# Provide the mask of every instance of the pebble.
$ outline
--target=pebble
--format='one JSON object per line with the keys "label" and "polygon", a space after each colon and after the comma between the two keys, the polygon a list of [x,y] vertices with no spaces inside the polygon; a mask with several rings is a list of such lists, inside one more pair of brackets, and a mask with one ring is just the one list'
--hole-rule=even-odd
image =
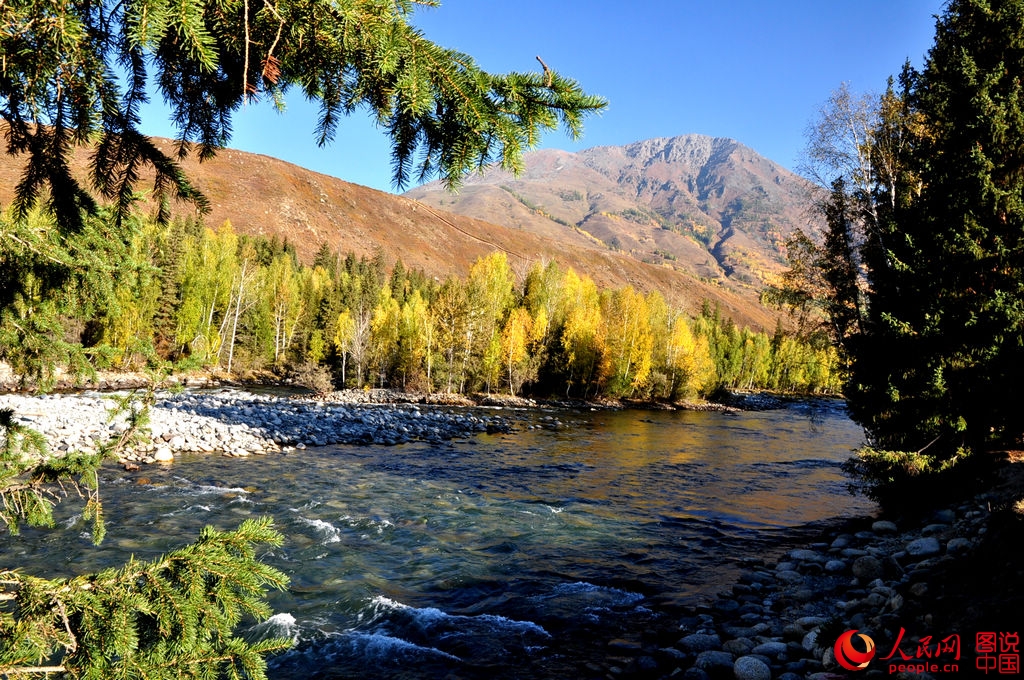
{"label": "pebble", "polygon": [[[448,407],[425,408],[404,404],[372,405],[333,401],[315,401],[226,389],[207,392],[159,393],[151,409],[149,435],[137,448],[122,455],[125,461],[169,462],[183,452],[218,452],[237,457],[332,444],[396,444],[416,440],[440,441],[483,432],[506,432],[511,428],[504,417]],[[0,395],[0,408],[13,408],[22,423],[42,433],[55,456],[67,451],[94,449],[98,441],[125,431],[128,426],[123,414],[106,425],[113,402],[109,397],[92,391],[72,394],[26,395],[9,393]]]}
{"label": "pebble", "polygon": [[846,562],[841,560],[837,560],[833,559],[826,562],[825,567],[825,571],[829,573],[840,573],[846,570],[847,566]]}
{"label": "pebble", "polygon": [[705,671],[714,676],[716,676],[723,671],[727,672],[731,670],[734,662],[732,654],[724,651],[704,651],[699,654],[694,665],[697,668]]}
{"label": "pebble", "polygon": [[914,540],[907,544],[905,548],[907,554],[916,557],[925,557],[939,554],[941,551],[941,546],[937,538],[929,536]]}
{"label": "pebble", "polygon": [[752,654],[758,655],[762,655],[774,658],[786,653],[787,649],[787,645],[785,643],[772,641],[774,642],[766,642],[756,646],[751,651]]}
{"label": "pebble", "polygon": [[736,680],[771,680],[771,670],[769,666],[759,659],[751,656],[744,656],[737,659],[733,666],[733,672]]}
{"label": "pebble", "polygon": [[698,633],[683,637],[679,642],[679,646],[685,650],[692,653],[697,653],[719,649],[721,648],[721,638],[716,634],[711,635]]}
{"label": "pebble", "polygon": [[877,558],[868,555],[857,558],[853,563],[851,570],[854,576],[864,581],[872,581],[882,576],[883,572],[883,568],[882,564]]}
{"label": "pebble", "polygon": [[[940,529],[923,525],[901,528],[885,519],[872,522],[872,530],[833,535],[830,541],[812,543],[805,548],[787,550],[775,563],[753,560],[734,586],[680,622],[680,629],[691,633],[675,643],[676,655],[658,651],[662,663],[653,677],[670,678],[757,680],[837,680],[842,677],[834,658],[835,630],[866,630],[886,640],[908,622],[926,629],[932,624],[930,615],[913,614],[917,619],[909,618],[907,602],[920,606],[922,599],[931,595],[927,583],[928,573],[941,559],[943,542],[948,555],[967,553],[975,548],[974,538],[983,532],[987,514],[979,509],[960,508],[958,521],[953,511],[936,513],[934,520],[954,518]],[[869,669],[864,678],[885,677],[879,669]]]}

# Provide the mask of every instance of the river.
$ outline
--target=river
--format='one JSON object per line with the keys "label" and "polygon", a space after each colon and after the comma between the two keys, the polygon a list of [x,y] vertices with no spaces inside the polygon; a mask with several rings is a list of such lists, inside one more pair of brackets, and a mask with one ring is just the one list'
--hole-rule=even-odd
{"label": "river", "polygon": [[270,661],[271,678],[583,678],[593,657],[603,654],[607,641],[651,627],[671,627],[671,617],[727,587],[743,563],[776,555],[829,520],[873,511],[869,502],[849,495],[839,467],[863,438],[837,401],[813,401],[757,412],[551,411],[520,412],[524,427],[510,434],[481,435],[443,444],[414,443],[391,447],[333,446],[242,460],[188,455],[169,467],[150,466],[135,474],[108,467],[103,478],[104,504],[110,522],[106,543],[94,549],[69,504],[62,511],[67,531],[26,530],[19,538],[6,537],[1,559],[39,575],[66,575],[121,563],[132,554],[146,559],[190,541],[206,523],[228,530],[247,517],[271,515],[287,539],[263,558],[291,576],[290,589],[269,597],[276,616],[250,630],[249,635],[284,635],[295,639],[294,649]]}

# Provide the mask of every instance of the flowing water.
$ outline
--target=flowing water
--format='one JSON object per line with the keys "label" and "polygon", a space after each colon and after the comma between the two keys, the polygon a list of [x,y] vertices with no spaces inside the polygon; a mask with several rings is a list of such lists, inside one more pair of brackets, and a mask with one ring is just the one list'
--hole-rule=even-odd
{"label": "flowing water", "polygon": [[272,678],[571,678],[584,676],[587,660],[604,653],[607,641],[665,623],[679,608],[711,597],[734,579],[742,562],[777,554],[827,519],[872,511],[868,502],[848,495],[839,465],[861,441],[861,434],[836,401],[794,403],[784,409],[745,413],[564,411],[520,413],[524,425],[558,417],[563,425],[433,444],[411,444],[392,447],[329,447],[244,460],[189,456],[166,468],[149,467],[136,474],[107,469],[102,487],[110,531],[104,545],[95,549],[69,509],[63,519],[70,531],[25,531],[21,538],[4,537],[0,561],[43,576],[75,573],[121,563],[131,554],[148,559],[191,540],[206,523],[228,530],[247,517],[271,515],[287,539],[263,557],[292,578],[288,591],[270,595],[275,617],[250,629],[249,636],[291,636],[295,648],[270,662]]}

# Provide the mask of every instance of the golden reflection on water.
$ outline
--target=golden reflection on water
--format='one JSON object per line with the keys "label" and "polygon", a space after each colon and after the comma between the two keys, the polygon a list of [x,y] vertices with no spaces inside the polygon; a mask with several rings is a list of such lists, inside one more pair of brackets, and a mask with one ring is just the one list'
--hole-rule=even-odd
{"label": "golden reflection on water", "polygon": [[[842,514],[870,512],[873,506],[862,499],[854,499],[836,487],[839,466],[862,441],[862,433],[851,421],[833,419],[826,428],[811,416],[775,412],[715,413],[620,411],[601,414],[577,430],[571,428],[552,437],[548,432],[533,435],[544,440],[545,457],[554,465],[586,464],[572,481],[577,495],[598,504],[608,504],[608,512],[613,512],[616,502],[625,502],[652,515],[678,519],[723,515],[755,525],[791,526]],[[564,479],[556,478],[535,488],[538,494],[556,497],[564,488]],[[529,437],[520,443],[529,449]],[[709,506],[719,506],[709,513]]]}

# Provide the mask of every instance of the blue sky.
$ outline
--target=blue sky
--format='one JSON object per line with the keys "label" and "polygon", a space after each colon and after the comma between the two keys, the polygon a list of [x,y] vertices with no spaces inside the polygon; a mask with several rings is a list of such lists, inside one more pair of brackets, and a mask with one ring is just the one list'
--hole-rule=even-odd
{"label": "blue sky", "polygon": [[[583,138],[575,143],[558,131],[547,134],[540,146],[573,150],[690,133],[734,138],[784,166],[794,169],[804,144],[804,131],[830,93],[845,80],[856,91],[882,91],[888,76],[897,74],[906,58],[919,67],[934,37],[934,16],[942,12],[943,0],[859,0],[853,3],[824,0],[676,0],[620,1],[592,0],[443,0],[441,7],[419,9],[413,21],[436,43],[472,54],[484,68],[492,71],[537,70],[536,54],[552,68],[581,82],[587,91],[607,97],[610,107],[599,117],[589,118]],[[251,105],[237,113],[231,147],[277,157],[335,177],[393,192],[388,142],[365,114],[358,113],[343,121],[333,145],[320,149],[314,141],[316,107],[294,92],[283,115],[267,104]],[[154,105],[145,114],[147,133],[168,136],[173,133],[165,111]]]}

